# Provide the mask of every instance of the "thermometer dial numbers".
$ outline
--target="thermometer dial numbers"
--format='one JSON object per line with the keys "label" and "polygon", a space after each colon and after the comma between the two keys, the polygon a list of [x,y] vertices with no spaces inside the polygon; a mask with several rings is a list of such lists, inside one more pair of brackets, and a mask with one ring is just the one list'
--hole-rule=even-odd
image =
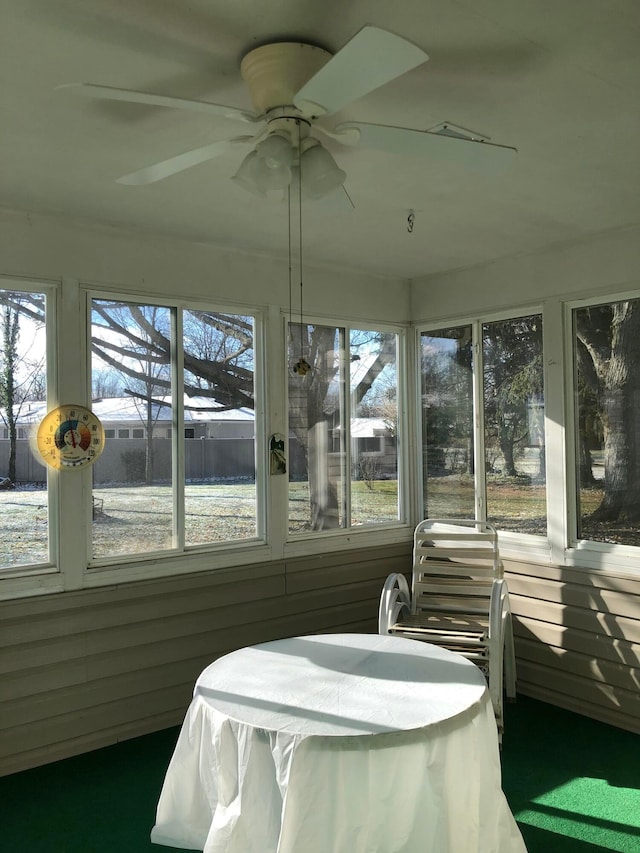
{"label": "thermometer dial numbers", "polygon": [[42,420],[37,431],[36,442],[38,451],[43,460],[51,467],[60,470],[85,467],[95,462],[104,449],[105,439],[104,430],[100,421],[89,408],[76,405],[65,405],[52,410]]}

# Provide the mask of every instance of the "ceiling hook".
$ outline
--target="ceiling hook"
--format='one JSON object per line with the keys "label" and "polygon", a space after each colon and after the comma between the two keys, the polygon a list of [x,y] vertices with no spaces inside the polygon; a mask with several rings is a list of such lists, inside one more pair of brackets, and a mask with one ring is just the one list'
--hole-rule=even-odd
{"label": "ceiling hook", "polygon": [[407,219],[407,229],[408,233],[413,233],[415,221],[415,214],[412,208],[409,212]]}

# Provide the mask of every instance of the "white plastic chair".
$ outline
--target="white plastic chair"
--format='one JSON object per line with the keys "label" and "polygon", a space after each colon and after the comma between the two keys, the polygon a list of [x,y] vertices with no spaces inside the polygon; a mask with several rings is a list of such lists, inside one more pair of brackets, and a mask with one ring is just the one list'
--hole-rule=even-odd
{"label": "white plastic chair", "polygon": [[379,633],[396,635],[426,641],[458,652],[478,665],[487,679],[500,736],[504,727],[503,695],[515,700],[516,694],[515,656],[509,596],[498,549],[497,533],[494,527],[486,522],[464,519],[428,519],[417,524],[414,535],[412,589],[401,572],[389,574],[382,591],[379,610]]}

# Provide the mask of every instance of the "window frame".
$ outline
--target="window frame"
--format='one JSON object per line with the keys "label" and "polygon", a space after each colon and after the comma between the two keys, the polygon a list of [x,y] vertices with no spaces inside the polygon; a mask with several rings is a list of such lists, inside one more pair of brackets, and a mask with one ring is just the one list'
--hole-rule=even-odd
{"label": "window frame", "polygon": [[547,524],[545,534],[527,534],[511,531],[502,531],[501,537],[505,545],[505,553],[511,543],[515,551],[524,546],[535,551],[548,551],[549,535],[549,467],[547,463],[548,419],[547,399],[548,389],[548,375],[545,368],[546,336],[546,326],[544,306],[539,306],[524,310],[516,309],[489,317],[483,317],[478,320],[478,338],[477,342],[479,367],[477,373],[478,388],[477,395],[477,403],[474,399],[474,407],[477,413],[476,417],[482,431],[482,447],[480,451],[481,459],[476,459],[476,471],[480,470],[479,466],[482,465],[483,481],[482,501],[486,519],[487,499],[486,458],[484,438],[485,434],[484,406],[480,407],[480,401],[484,399],[484,377],[483,326],[491,323],[517,319],[539,314],[542,322],[542,346],[544,417],[545,459],[545,503]]}
{"label": "window frame", "polygon": [[[280,521],[284,534],[284,556],[300,556],[319,553],[318,543],[329,542],[336,550],[357,547],[362,536],[371,544],[388,544],[407,540],[407,532],[415,527],[414,500],[415,480],[410,473],[413,467],[408,463],[414,446],[410,438],[412,422],[412,406],[409,400],[408,389],[413,383],[413,376],[408,376],[409,364],[413,373],[413,358],[409,358],[409,348],[414,346],[409,324],[392,324],[365,319],[341,318],[306,314],[302,321],[304,325],[321,325],[339,330],[347,342],[351,331],[370,331],[396,335],[396,365],[398,426],[397,451],[398,491],[397,497],[398,515],[397,521],[340,527],[322,531],[305,531],[292,534],[289,529],[288,473],[286,479],[286,498],[283,503]],[[282,371],[284,394],[282,432],[285,437],[286,456],[289,460],[289,398],[288,387],[290,372],[288,355],[289,323],[300,324],[300,318],[281,310],[282,341],[281,346],[283,362]],[[344,464],[349,488],[345,497],[345,512],[351,514],[351,479],[350,475],[351,435],[349,427],[349,437],[341,436],[341,442],[344,447]],[[351,424],[351,395],[346,393],[343,411],[345,422]]]}
{"label": "window frame", "polygon": [[[408,542],[414,523],[415,471],[410,459],[416,442],[410,426],[414,405],[406,390],[415,382],[409,322],[389,324],[366,320],[314,318],[313,322],[333,324],[337,327],[378,330],[395,334],[397,343],[396,363],[399,424],[398,433],[398,507],[407,521],[342,529],[332,534],[317,533],[309,539],[287,542],[287,494],[283,487],[286,477],[269,476],[269,438],[274,432],[287,434],[286,386],[287,364],[283,349],[283,331],[290,317],[281,305],[237,304],[218,299],[168,297],[118,285],[67,277],[60,280],[28,279],[6,276],[0,279],[5,288],[47,293],[48,410],[68,400],[91,406],[91,299],[151,304],[182,310],[211,310],[254,317],[254,411],[257,519],[257,539],[191,546],[188,550],[113,557],[103,563],[90,559],[92,516],[92,469],[87,467],[68,476],[52,470],[47,472],[50,538],[50,563],[0,572],[0,599],[6,600],[164,578],[178,578],[187,574],[215,571],[228,572],[231,579],[246,566],[295,557],[321,554],[327,547],[336,552]],[[173,441],[182,434],[183,418],[176,416],[169,432]],[[65,341],[64,347],[56,348],[56,341]],[[177,344],[177,357],[183,357]]]}
{"label": "window frame", "polygon": [[[86,533],[87,562],[84,574],[83,587],[91,588],[111,582],[133,582],[146,579],[177,576],[187,573],[248,564],[270,557],[271,549],[266,536],[265,488],[261,481],[266,479],[266,456],[262,439],[266,432],[264,393],[265,383],[263,374],[266,368],[264,353],[265,310],[255,306],[229,304],[217,299],[210,302],[202,299],[171,298],[143,293],[104,288],[93,285],[80,285],[86,299],[85,314],[86,320],[87,396],[91,400],[91,317],[93,299],[164,307],[172,311],[174,348],[172,355],[172,424],[168,429],[172,443],[173,494],[175,546],[159,551],[99,558],[91,556],[92,529],[89,522]],[[182,314],[191,310],[252,316],[254,325],[254,447],[256,471],[256,538],[190,545],[184,543],[184,525],[178,520],[184,518],[184,408],[183,394],[179,392],[184,386],[182,339]]]}
{"label": "window frame", "polygon": [[[547,395],[549,386],[547,370],[546,344],[547,340],[547,304],[531,303],[522,304],[498,311],[489,311],[470,315],[449,316],[415,323],[416,377],[416,402],[421,401],[421,339],[423,335],[434,334],[443,329],[464,326],[472,327],[472,364],[474,460],[474,492],[476,517],[485,520],[487,512],[485,440],[485,421],[483,404],[484,390],[483,326],[490,323],[511,320],[536,314],[541,315],[543,327],[543,356],[544,372],[543,379],[545,406],[545,446],[547,450],[546,483],[547,516],[549,520],[549,503],[550,485],[548,448],[549,444]],[[549,524],[546,536],[508,531],[499,531],[502,555],[517,559],[525,558],[548,563],[551,552]],[[414,421],[417,439],[418,457],[421,461],[424,448],[424,439],[420,405],[417,405]],[[418,483],[417,496],[418,512],[423,515],[424,476],[422,464],[417,464],[416,471]]]}
{"label": "window frame", "polygon": [[603,306],[623,301],[640,300],[640,289],[594,295],[564,302],[563,309],[565,394],[567,419],[565,439],[566,489],[566,528],[562,558],[565,565],[616,574],[629,573],[636,578],[640,572],[640,546],[636,546],[599,542],[594,540],[578,539],[578,482],[577,459],[577,429],[578,413],[574,349],[575,332],[574,323],[574,312],[581,308]]}
{"label": "window frame", "polygon": [[[599,291],[578,299],[559,296],[547,298],[543,303],[519,303],[497,311],[479,312],[471,316],[464,314],[433,317],[414,323],[416,356],[415,399],[420,401],[420,339],[422,334],[448,327],[486,323],[536,313],[542,313],[545,418],[547,537],[498,531],[502,556],[515,562],[526,562],[637,578],[640,573],[640,547],[602,543],[586,540],[577,540],[576,408],[573,345],[573,309],[640,298],[640,288],[618,290],[608,293]],[[423,439],[420,407],[416,406],[414,426],[420,457]],[[417,465],[416,507],[422,507],[423,479],[421,465]],[[478,411],[475,429],[484,431],[484,412]],[[482,373],[474,367],[480,383]],[[479,341],[478,333],[474,331],[474,340]]]}
{"label": "window frame", "polygon": [[[60,473],[45,464],[46,478],[48,533],[48,560],[44,562],[12,566],[0,569],[0,601],[62,591],[64,587],[64,575],[60,567],[60,532],[59,528],[60,482]],[[58,371],[57,320],[61,295],[61,283],[51,279],[27,278],[0,274],[0,289],[33,293],[43,293],[45,297],[45,347],[47,374],[46,406],[48,411],[58,404]]]}

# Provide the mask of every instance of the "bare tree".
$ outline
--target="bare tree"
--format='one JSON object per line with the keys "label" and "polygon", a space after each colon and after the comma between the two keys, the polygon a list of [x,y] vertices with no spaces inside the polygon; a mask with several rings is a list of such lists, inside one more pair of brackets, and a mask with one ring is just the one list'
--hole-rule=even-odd
{"label": "bare tree", "polygon": [[92,370],[92,398],[94,401],[109,398],[119,397],[123,395],[123,384],[120,375],[113,367],[102,369],[96,369]]}
{"label": "bare tree", "polygon": [[119,378],[119,384],[125,394],[131,397],[145,430],[145,481],[148,485],[154,481],[154,452],[153,435],[155,425],[163,409],[170,405],[166,398],[171,385],[170,350],[158,345],[155,339],[159,333],[170,339],[170,309],[152,306],[94,301],[92,348]]}
{"label": "bare tree", "polygon": [[[27,297],[20,293],[3,291],[1,295],[0,310],[0,334],[1,338],[0,359],[0,416],[7,429],[10,443],[7,478],[11,485],[16,483],[17,427],[25,402],[34,399],[34,391],[41,391],[43,383],[46,391],[46,376],[43,381],[44,355],[35,358],[30,357],[31,343],[20,348],[21,317],[26,316],[31,319],[28,302],[38,298],[35,294]],[[39,313],[36,317],[36,326],[43,321],[43,315]]]}

